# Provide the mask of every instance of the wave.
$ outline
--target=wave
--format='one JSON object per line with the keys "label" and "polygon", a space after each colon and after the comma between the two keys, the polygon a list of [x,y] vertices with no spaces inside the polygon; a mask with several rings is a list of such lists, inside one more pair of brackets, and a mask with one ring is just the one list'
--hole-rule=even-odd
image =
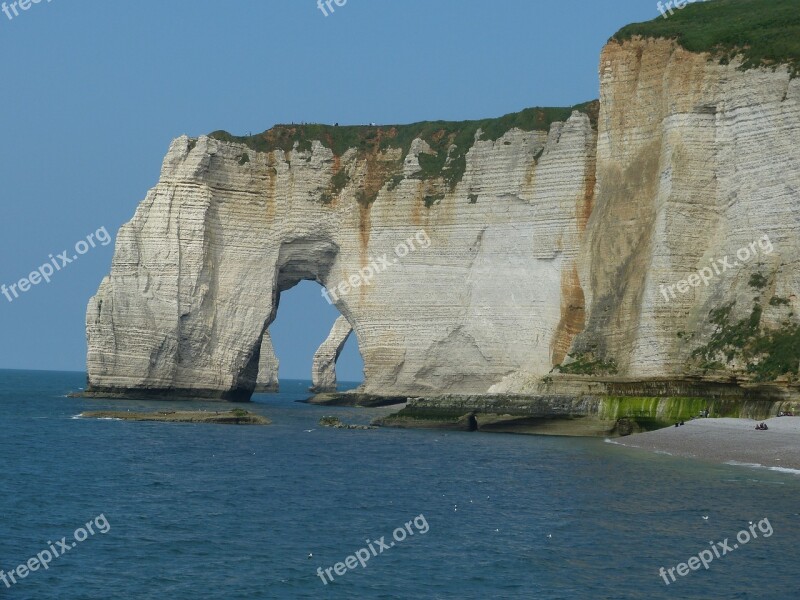
{"label": "wave", "polygon": [[745,466],[749,467],[758,468],[763,467],[763,465],[759,463],[753,463],[741,462],[733,460],[729,461],[726,461],[725,464],[735,466]]}
{"label": "wave", "polygon": [[741,466],[753,468],[764,469],[777,472],[786,473],[797,475],[800,475],[800,469],[788,468],[789,467],[772,466],[768,467],[759,463],[751,463],[735,461],[726,461],[725,464],[735,466]]}
{"label": "wave", "polygon": [[[100,417],[96,418],[90,418],[90,420],[111,421],[120,421],[124,420],[119,418],[105,417]],[[79,415],[72,416],[71,419],[76,420],[87,419],[87,417],[83,417],[83,416],[79,414]]]}
{"label": "wave", "polygon": [[796,469],[784,467],[779,467],[775,466],[773,467],[768,467],[769,470],[784,473],[789,473],[797,475],[800,475],[800,469]]}

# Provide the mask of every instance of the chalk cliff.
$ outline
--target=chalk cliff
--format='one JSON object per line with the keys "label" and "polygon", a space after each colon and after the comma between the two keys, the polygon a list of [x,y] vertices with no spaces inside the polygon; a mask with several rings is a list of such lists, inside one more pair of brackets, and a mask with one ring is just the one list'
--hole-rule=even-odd
{"label": "chalk cliff", "polygon": [[[381,127],[279,126],[257,136],[239,139],[224,133],[174,140],[164,161],[160,180],[119,233],[112,270],[87,308],[89,394],[185,396],[246,400],[273,360],[267,330],[275,316],[280,293],[306,279],[319,281],[356,335],[365,366],[365,394],[412,395],[552,392],[567,375],[563,389],[575,390],[575,378],[735,377],[782,381],[797,374],[800,255],[800,81],[785,64],[743,69],[741,56],[722,63],[707,53],[689,51],[673,40],[635,37],[611,40],[600,56],[600,101],[565,109],[532,109],[490,121]],[[696,286],[689,275],[717,270]],[[717,268],[726,255],[731,267]]]}
{"label": "chalk cliff", "polygon": [[335,322],[328,336],[314,355],[312,363],[312,384],[311,391],[318,392],[334,392],[337,388],[336,363],[345,344],[352,332],[352,327],[344,316],[340,316]]}
{"label": "chalk cliff", "polygon": [[[585,324],[570,350],[578,360],[604,374],[637,378],[715,374],[748,376],[747,345],[777,343],[763,331],[776,331],[794,348],[786,357],[795,362],[785,372],[797,374],[799,339],[797,334],[800,282],[800,144],[800,78],[792,78],[789,67],[741,70],[738,59],[726,65],[710,60],[707,55],[688,52],[671,40],[636,39],[624,42],[611,41],[602,52],[595,201],[577,263],[586,309]],[[530,391],[540,386],[541,370],[534,367],[527,378],[518,372],[492,391]],[[756,353],[750,357],[750,373],[771,356]],[[704,274],[685,286],[690,275]],[[757,319],[756,327],[749,327],[750,318]]]}
{"label": "chalk cliff", "polygon": [[[561,298],[579,295],[576,260],[580,235],[591,208],[596,134],[588,111],[562,111],[566,118],[529,131],[514,126],[489,140],[477,124],[461,159],[461,179],[450,185],[447,162],[434,177],[424,173],[436,151],[422,138],[413,138],[405,154],[402,148],[376,149],[371,156],[349,147],[339,155],[316,139],[303,149],[297,141],[287,150],[255,151],[246,144],[205,137],[176,139],[166,157],[159,182],[119,234],[112,270],[87,310],[90,388],[105,393],[170,394],[243,399],[255,386],[263,337],[276,312],[278,294],[304,279],[320,281],[354,329],[365,364],[366,390],[377,393],[410,393],[422,390],[485,391],[492,383],[532,362],[545,372],[561,357],[577,330]],[[342,285],[356,276],[366,279],[344,294]],[[382,128],[364,132],[375,137],[387,134]]]}
{"label": "chalk cliff", "polygon": [[255,392],[277,392],[279,389],[279,381],[278,377],[279,367],[279,360],[275,353],[269,331],[265,331],[260,350],[258,372]]}

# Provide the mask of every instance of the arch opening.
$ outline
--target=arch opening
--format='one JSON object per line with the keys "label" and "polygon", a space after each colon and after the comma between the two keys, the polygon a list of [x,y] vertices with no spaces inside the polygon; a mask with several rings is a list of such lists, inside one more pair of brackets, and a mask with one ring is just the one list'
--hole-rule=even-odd
{"label": "arch opening", "polygon": [[[363,382],[363,360],[360,353],[357,337],[346,320],[334,305],[328,303],[321,294],[322,286],[311,280],[302,280],[289,289],[282,291],[276,302],[280,307],[276,312],[276,317],[266,330],[262,347],[257,391],[279,391],[281,382],[285,382],[284,389],[302,389],[316,392],[343,391],[357,387]],[[265,360],[265,351],[270,353],[274,358]],[[271,381],[275,383],[271,386],[263,385]],[[268,343],[272,348],[266,349]]]}

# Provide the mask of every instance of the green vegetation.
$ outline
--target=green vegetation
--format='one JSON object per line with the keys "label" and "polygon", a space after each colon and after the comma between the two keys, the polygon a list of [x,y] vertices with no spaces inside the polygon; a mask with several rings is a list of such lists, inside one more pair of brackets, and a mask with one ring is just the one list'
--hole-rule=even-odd
{"label": "green vegetation", "polygon": [[447,149],[444,148],[436,154],[420,154],[418,158],[421,170],[414,174],[414,177],[423,180],[433,179],[441,175],[444,171],[447,160]]}
{"label": "green vegetation", "polygon": [[332,177],[331,184],[337,195],[342,191],[349,181],[349,177],[344,169],[340,170]]}
{"label": "green vegetation", "polygon": [[248,153],[242,153],[237,159],[238,164],[241,166],[245,164],[250,162],[250,158]]}
{"label": "green vegetation", "polygon": [[771,298],[769,302],[770,306],[790,305],[788,304],[790,303],[789,299],[776,296],[775,296]]}
{"label": "green vegetation", "polygon": [[559,372],[568,374],[591,375],[613,375],[618,373],[618,368],[616,363],[613,359],[608,361],[597,360],[589,353],[575,353],[577,354],[567,356],[573,359],[573,362],[557,366],[553,369]]}
{"label": "green vegetation", "polygon": [[341,169],[335,173],[331,180],[329,188],[321,195],[321,200],[323,204],[327,204],[331,202],[340,195],[350,180],[349,176],[344,169]]}
{"label": "green vegetation", "polygon": [[512,129],[517,128],[524,131],[547,131],[554,122],[567,120],[574,109],[586,113],[595,127],[599,111],[599,102],[594,101],[567,108],[529,108],[517,113],[512,113],[499,118],[473,121],[453,122],[436,121],[420,123],[396,128],[398,135],[384,138],[380,148],[401,147],[404,157],[408,153],[412,141],[416,138],[425,140],[435,154],[420,154],[419,159],[421,171],[415,175],[421,179],[433,179],[441,177],[451,190],[462,180],[466,167],[466,154],[477,140],[495,141]]}
{"label": "green vegetation", "polygon": [[759,273],[755,273],[751,275],[748,284],[749,286],[755,289],[762,289],[767,286],[769,282],[768,278],[763,275]]}
{"label": "green vegetation", "polygon": [[746,373],[756,382],[773,381],[785,375],[791,382],[797,379],[800,362],[800,325],[785,320],[778,329],[767,329],[761,326],[763,310],[760,304],[756,301],[749,317],[731,323],[731,313],[735,302],[709,312],[710,321],[716,328],[708,343],[694,350],[692,356],[703,371],[723,370],[727,364],[737,361],[742,364]]}
{"label": "green vegetation", "polygon": [[396,172],[401,170],[403,158],[408,155],[413,140],[419,138],[427,142],[433,153],[419,155],[420,170],[414,177],[427,180],[440,179],[452,190],[462,178],[466,168],[466,155],[477,139],[495,141],[515,127],[525,131],[547,131],[554,122],[567,120],[574,109],[587,114],[595,128],[599,112],[599,101],[592,101],[571,107],[551,108],[530,108],[498,118],[457,122],[436,121],[422,122],[406,125],[372,126],[332,126],[319,124],[297,125],[277,125],[268,131],[252,136],[234,136],[224,131],[212,132],[209,137],[228,142],[243,144],[255,151],[267,153],[277,150],[293,151],[296,143],[298,152],[307,152],[311,150],[313,140],[317,140],[331,150],[339,158],[350,149],[356,149],[360,155],[374,159],[379,153],[392,149],[400,149],[400,158],[379,169],[395,188],[403,178]]}
{"label": "green vegetation", "polygon": [[715,330],[707,344],[697,349],[692,353],[692,357],[700,357],[711,363],[713,358],[722,355],[727,363],[732,362],[740,352],[757,333],[762,311],[758,304],[754,304],[753,309],[749,318],[743,319],[734,324],[730,324],[730,315],[735,303],[731,303],[720,308],[710,311],[709,315],[711,324],[715,325]]}
{"label": "green vegetation", "polygon": [[478,199],[478,195],[476,194],[471,194],[468,196],[468,200],[470,204],[476,204]]}
{"label": "green vegetation", "polygon": [[796,0],[715,0],[708,2],[692,3],[666,17],[660,16],[649,22],[632,24],[621,29],[612,39],[619,41],[629,40],[634,36],[674,39],[684,48],[693,52],[708,52],[722,64],[726,64],[738,54],[743,56],[743,69],[782,64],[790,65],[794,77],[800,74],[800,8]]}
{"label": "green vegetation", "polygon": [[747,369],[756,381],[770,381],[787,374],[791,380],[796,380],[800,363],[800,327],[796,324],[786,324],[782,329],[765,332],[754,340],[749,350],[756,360],[747,365]]}
{"label": "green vegetation", "polygon": [[445,194],[438,194],[434,195],[426,195],[424,198],[424,203],[427,209],[434,205],[438,204],[445,198]]}
{"label": "green vegetation", "polygon": [[611,420],[630,419],[636,422],[642,429],[649,431],[672,425],[678,421],[685,421],[698,416],[700,412],[709,406],[709,399],[693,397],[672,397],[668,398],[648,397],[617,397],[612,396],[604,398],[600,418]]}
{"label": "green vegetation", "polygon": [[400,184],[405,178],[403,174],[398,174],[391,177],[388,183],[387,189],[390,191],[394,191]]}
{"label": "green vegetation", "polygon": [[602,409],[599,418],[610,420],[630,419],[634,421],[643,429],[648,431],[670,426],[679,421],[687,421],[698,416],[702,410],[708,408],[712,417],[742,417],[743,406],[740,400],[725,400],[696,397],[642,397],[610,396],[603,399]]}
{"label": "green vegetation", "polygon": [[117,419],[131,421],[175,423],[189,423],[251,425],[270,425],[270,419],[241,409],[234,409],[226,412],[200,410],[196,411],[164,411],[144,413],[125,411],[92,411],[81,413],[81,416],[86,418]]}
{"label": "green vegetation", "polygon": [[419,408],[419,407],[408,406],[395,413],[390,416],[391,419],[402,419],[425,420],[456,423],[471,411],[465,409],[430,408],[430,407]]}

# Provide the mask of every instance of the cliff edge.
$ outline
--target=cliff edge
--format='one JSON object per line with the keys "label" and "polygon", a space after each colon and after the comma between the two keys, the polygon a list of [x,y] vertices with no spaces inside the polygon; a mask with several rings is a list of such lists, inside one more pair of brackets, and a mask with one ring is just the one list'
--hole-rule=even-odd
{"label": "cliff edge", "polygon": [[[721,0],[690,5],[669,19],[631,26],[610,40],[600,56],[600,101],[559,109],[534,108],[500,118],[459,123],[431,122],[400,126],[281,125],[253,137],[236,137],[224,132],[172,142],[159,181],[119,233],[112,268],[87,308],[89,394],[248,400],[263,369],[276,359],[261,360],[280,294],[305,279],[318,281],[355,333],[365,366],[364,394],[388,395],[585,393],[596,382],[665,380],[724,381],[732,385],[768,383],[795,395],[800,351],[798,323],[800,176],[800,78],[796,78],[800,23],[789,1]],[[780,16],[781,37],[770,30]]]}

